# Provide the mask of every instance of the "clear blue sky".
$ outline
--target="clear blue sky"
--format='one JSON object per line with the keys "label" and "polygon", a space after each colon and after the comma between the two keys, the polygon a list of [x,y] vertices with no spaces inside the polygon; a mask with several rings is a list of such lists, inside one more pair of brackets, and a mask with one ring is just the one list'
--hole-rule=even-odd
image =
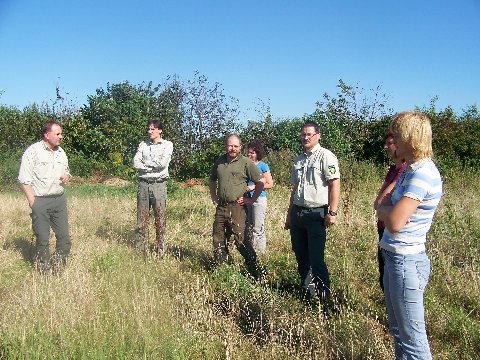
{"label": "clear blue sky", "polygon": [[196,69],[210,81],[222,84],[225,94],[239,99],[243,118],[251,117],[258,98],[270,106],[274,118],[298,116],[312,113],[325,91],[334,96],[339,79],[367,90],[380,85],[389,98],[388,104],[395,112],[429,104],[434,95],[439,97],[437,104],[440,109],[450,104],[456,112],[480,102],[480,0],[407,0],[399,1],[377,0],[236,1],[88,0],[0,0],[0,93],[0,104],[21,107],[34,103],[51,102],[55,97],[55,87],[59,86],[64,96],[79,106],[87,102],[87,95],[94,95],[97,88],[106,88],[107,83],[115,83],[127,80],[134,84],[151,81],[155,84],[163,83],[167,76],[176,74],[183,80],[192,78]]}

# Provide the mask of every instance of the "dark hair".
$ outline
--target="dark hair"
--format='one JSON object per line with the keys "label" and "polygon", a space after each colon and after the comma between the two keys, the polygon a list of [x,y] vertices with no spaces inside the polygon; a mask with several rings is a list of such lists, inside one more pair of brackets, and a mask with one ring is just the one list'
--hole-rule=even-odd
{"label": "dark hair", "polygon": [[257,140],[252,140],[254,141],[249,142],[246,148],[254,150],[257,156],[257,160],[259,160],[263,159],[265,155],[265,151],[263,146],[261,142]]}
{"label": "dark hair", "polygon": [[388,127],[384,133],[383,139],[385,142],[388,138],[392,137],[393,139],[394,135],[390,130]]}
{"label": "dark hair", "polygon": [[163,123],[159,120],[157,119],[149,119],[147,122],[147,128],[151,125],[155,126],[154,127],[163,131],[164,125],[163,127]]}
{"label": "dark hair", "polygon": [[44,124],[40,130],[40,135],[43,140],[45,134],[51,131],[52,127],[55,125],[61,126],[60,125],[60,124],[54,120],[50,120]]}
{"label": "dark hair", "polygon": [[313,127],[316,133],[320,133],[319,125],[316,122],[312,121],[306,121],[302,126],[302,130],[306,127]]}

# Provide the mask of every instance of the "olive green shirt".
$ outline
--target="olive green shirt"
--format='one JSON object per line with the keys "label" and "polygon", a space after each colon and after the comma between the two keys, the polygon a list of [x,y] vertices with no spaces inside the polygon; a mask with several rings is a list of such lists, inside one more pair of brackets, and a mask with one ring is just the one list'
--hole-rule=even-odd
{"label": "olive green shirt", "polygon": [[217,196],[221,202],[233,202],[243,195],[246,191],[246,187],[249,180],[256,182],[264,176],[258,168],[251,160],[244,156],[240,155],[237,158],[230,162],[228,160],[228,155],[224,154],[216,161],[211,170],[210,181],[217,182]]}
{"label": "olive green shirt", "polygon": [[337,158],[333,153],[317,144],[310,152],[300,154],[294,161],[291,174],[291,183],[298,186],[294,194],[293,203],[298,206],[311,208],[316,207],[320,207],[328,205],[329,200],[328,196],[329,194],[328,181],[334,179],[340,178],[340,173]]}

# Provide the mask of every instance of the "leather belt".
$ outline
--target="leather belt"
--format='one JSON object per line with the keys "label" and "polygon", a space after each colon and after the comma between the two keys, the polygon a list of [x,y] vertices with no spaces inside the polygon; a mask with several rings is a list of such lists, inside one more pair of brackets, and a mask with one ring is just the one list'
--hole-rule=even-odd
{"label": "leather belt", "polygon": [[218,205],[221,206],[236,205],[234,204],[239,205],[241,205],[236,202],[238,201],[233,201],[229,202],[225,201],[219,201]]}
{"label": "leather belt", "polygon": [[162,179],[151,179],[139,178],[139,181],[142,182],[150,184],[158,183],[162,183],[168,180],[164,178]]}
{"label": "leather belt", "polygon": [[326,210],[328,209],[328,205],[324,205],[320,207],[305,207],[297,205],[294,205],[294,206],[303,211],[309,211],[313,212],[321,210]]}

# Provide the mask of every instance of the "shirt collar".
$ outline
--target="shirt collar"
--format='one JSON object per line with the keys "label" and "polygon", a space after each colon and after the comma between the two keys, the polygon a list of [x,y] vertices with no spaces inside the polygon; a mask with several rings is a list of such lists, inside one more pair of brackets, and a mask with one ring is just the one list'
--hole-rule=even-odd
{"label": "shirt collar", "polygon": [[317,143],[312,149],[311,151],[304,151],[305,155],[307,155],[308,156],[317,151],[320,149],[320,144]]}
{"label": "shirt collar", "polygon": [[431,159],[429,158],[426,158],[419,160],[409,165],[412,170],[416,170],[417,169],[427,162],[431,161]]}
{"label": "shirt collar", "polygon": [[53,152],[61,150],[60,146],[56,146],[58,147],[54,150],[48,147],[48,146],[44,140],[42,138],[41,142],[44,149],[44,150],[48,151]]}
{"label": "shirt collar", "polygon": [[161,139],[156,143],[154,143],[150,140],[152,139],[149,139],[147,140],[149,145],[159,145],[163,143],[164,139],[163,138],[159,138]]}

